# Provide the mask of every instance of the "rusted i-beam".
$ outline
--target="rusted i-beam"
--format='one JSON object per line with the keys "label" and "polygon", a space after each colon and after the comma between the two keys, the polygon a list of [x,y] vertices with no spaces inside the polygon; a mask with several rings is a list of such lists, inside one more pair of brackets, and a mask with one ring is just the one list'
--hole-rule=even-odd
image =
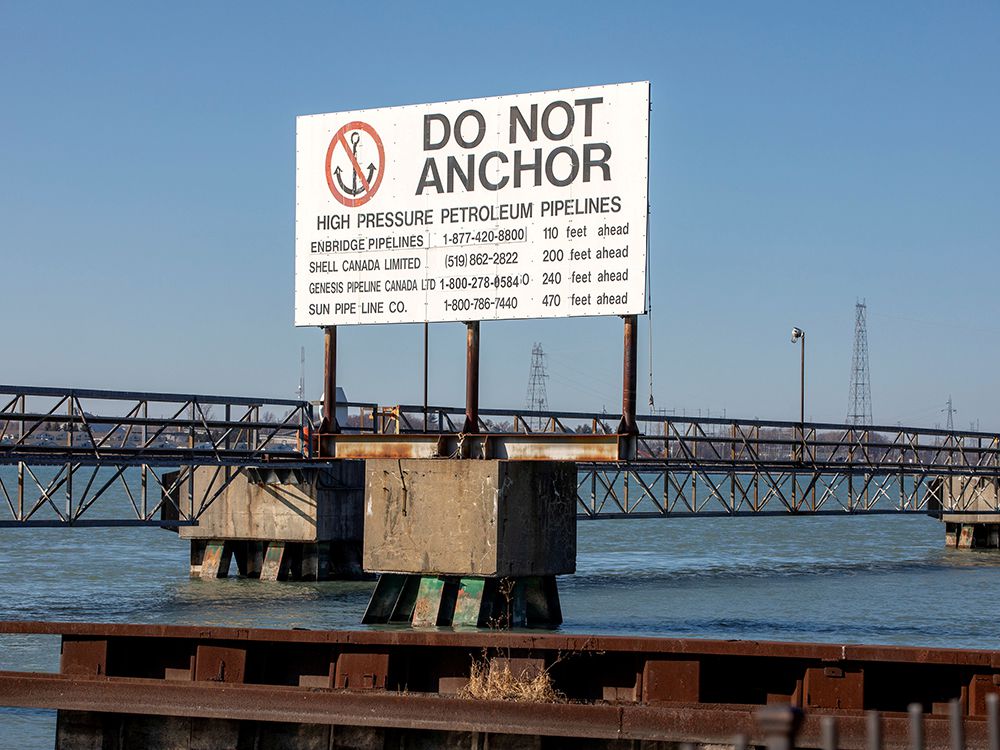
{"label": "rusted i-beam", "polygon": [[622,417],[617,432],[630,435],[639,433],[636,418],[637,384],[637,315],[623,316],[624,324],[623,381],[622,404]]}
{"label": "rusted i-beam", "polygon": [[428,396],[429,366],[429,325],[426,321],[424,324],[424,332],[423,373],[423,432],[429,432]]}
{"label": "rusted i-beam", "polygon": [[337,398],[336,393],[337,326],[326,326],[324,330],[325,346],[324,367],[323,418],[321,432],[328,433],[335,433],[339,431],[336,414]]}
{"label": "rusted i-beam", "polygon": [[467,322],[467,357],[466,380],[466,411],[462,433],[479,433],[479,399],[480,345],[480,321]]}

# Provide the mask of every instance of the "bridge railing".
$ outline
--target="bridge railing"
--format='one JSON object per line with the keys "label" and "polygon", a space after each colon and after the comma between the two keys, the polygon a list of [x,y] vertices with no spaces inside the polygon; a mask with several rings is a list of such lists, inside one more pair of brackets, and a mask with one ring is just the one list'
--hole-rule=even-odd
{"label": "bridge railing", "polygon": [[[642,434],[635,437],[635,457],[628,461],[580,464],[578,491],[580,515],[585,518],[699,516],[783,513],[820,514],[903,512],[1000,514],[1000,436],[987,433],[904,427],[728,419],[657,414],[637,416]],[[271,465],[292,468],[315,465],[311,441],[302,437],[315,427],[320,414],[313,404],[298,400],[100,390],[0,386],[0,525],[65,524],[191,524],[248,467]],[[382,406],[371,402],[349,402],[343,431],[377,433],[458,432],[464,420],[463,407]],[[480,431],[559,434],[615,434],[618,416],[594,412],[481,409]],[[193,497],[193,470],[209,466],[223,481],[208,482],[204,497]],[[98,499],[114,494],[114,520],[82,518]],[[182,510],[173,499],[186,491]]]}
{"label": "bridge railing", "polygon": [[[129,505],[118,524],[164,522],[177,525],[195,522],[197,517],[246,467],[278,463],[286,465],[310,461],[310,441],[302,439],[305,429],[313,425],[313,407],[305,402],[279,399],[83,389],[68,389],[0,385],[0,502],[16,525],[34,521],[84,524],[83,514],[112,489]],[[189,481],[194,467],[212,465],[225,472],[225,482],[213,488],[213,495],[189,502],[187,510],[169,506],[179,487],[195,485]]]}
{"label": "bridge railing", "polygon": [[[960,512],[1000,515],[1000,436],[990,433],[895,426],[714,418],[661,414],[637,415],[642,434],[636,436],[635,458],[624,462],[582,464],[577,494],[583,518],[788,514],[919,513]],[[484,432],[607,434],[617,431],[618,416],[593,412],[480,409],[480,429]],[[373,430],[395,433],[452,432],[463,422],[465,410],[459,407],[430,407],[425,414],[422,406],[402,405],[370,412]]]}
{"label": "bridge railing", "polygon": [[[961,472],[992,476],[1000,466],[1000,434],[898,426],[858,425],[750,419],[730,419],[658,414],[635,417],[642,431],[637,437],[637,461],[729,466],[735,463],[766,461],[775,465],[856,465],[862,469],[908,469],[914,465],[933,469],[937,473]],[[615,434],[620,417],[602,412],[546,411],[480,409],[480,428],[482,432],[569,434]],[[425,423],[423,406],[402,405],[394,407],[376,407],[362,413],[363,430],[396,434],[457,431],[465,418],[461,407],[429,407]]]}

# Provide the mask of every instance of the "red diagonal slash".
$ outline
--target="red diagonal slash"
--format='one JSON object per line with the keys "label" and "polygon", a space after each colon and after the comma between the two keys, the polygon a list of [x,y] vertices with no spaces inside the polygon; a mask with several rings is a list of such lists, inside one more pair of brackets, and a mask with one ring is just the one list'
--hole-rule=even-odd
{"label": "red diagonal slash", "polygon": [[[380,136],[369,124],[361,121],[352,121],[342,126],[332,137],[326,150],[325,165],[325,174],[328,187],[333,198],[347,207],[358,207],[368,202],[379,189],[386,171],[385,152]],[[357,197],[348,197],[340,192],[335,182],[332,166],[332,159],[338,145],[342,144],[350,160],[355,175],[361,178],[364,192]],[[369,183],[346,140],[346,134],[353,131],[361,131],[369,136],[378,153],[378,169],[374,180]]]}
{"label": "red diagonal slash", "polygon": [[339,141],[344,148],[355,172],[361,181],[366,193],[370,193],[370,186],[352,150],[348,145],[343,132],[339,132],[338,137]]}

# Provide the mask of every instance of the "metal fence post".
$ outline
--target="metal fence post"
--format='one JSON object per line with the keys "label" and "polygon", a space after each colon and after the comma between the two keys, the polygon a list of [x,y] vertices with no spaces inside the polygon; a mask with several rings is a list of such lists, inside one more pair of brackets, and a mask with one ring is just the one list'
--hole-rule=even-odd
{"label": "metal fence post", "polygon": [[866,746],[868,750],[882,750],[882,725],[881,714],[877,711],[866,711]]}
{"label": "metal fence post", "polygon": [[792,750],[794,746],[794,737],[802,718],[801,710],[789,705],[774,705],[764,707],[756,713],[756,722],[764,738],[767,750]]}
{"label": "metal fence post", "polygon": [[919,703],[911,703],[908,708],[909,714],[909,737],[911,750],[924,750],[925,746],[925,738],[923,720],[923,706]]}
{"label": "metal fence post", "polygon": [[839,739],[837,721],[836,717],[830,716],[825,716],[821,718],[821,742],[823,750],[838,750]]}
{"label": "metal fence post", "polygon": [[950,740],[952,750],[964,750],[965,746],[964,725],[963,721],[962,706],[959,699],[952,699],[949,704],[950,732]]}
{"label": "metal fence post", "polygon": [[986,703],[988,730],[988,746],[989,750],[1000,750],[1000,696],[996,693],[990,693],[986,695]]}

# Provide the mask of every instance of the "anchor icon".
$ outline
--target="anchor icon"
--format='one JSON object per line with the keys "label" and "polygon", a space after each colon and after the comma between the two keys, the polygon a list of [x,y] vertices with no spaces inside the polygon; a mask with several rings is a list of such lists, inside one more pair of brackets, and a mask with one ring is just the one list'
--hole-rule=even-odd
{"label": "anchor icon", "polygon": [[[343,205],[353,208],[363,205],[374,197],[387,171],[386,156],[382,140],[378,133],[370,124],[360,121],[352,121],[345,124],[333,135],[326,150],[325,165],[326,183],[332,197]],[[350,163],[334,166],[334,158],[338,153]],[[358,160],[359,150],[369,162],[365,168]],[[344,169],[351,172],[351,179],[347,179]],[[363,137],[365,142],[363,148],[360,143]]]}
{"label": "anchor icon", "polygon": [[[358,186],[358,172],[352,169],[352,176],[351,187],[346,186],[342,178],[342,170],[340,166],[337,166],[334,172],[338,185],[343,192],[352,196],[357,196],[366,190],[366,185]],[[357,154],[360,138],[360,133],[354,132],[350,137],[354,162],[357,163]],[[370,162],[367,168],[368,173],[365,181],[367,186],[372,185],[376,168],[374,164]]]}

